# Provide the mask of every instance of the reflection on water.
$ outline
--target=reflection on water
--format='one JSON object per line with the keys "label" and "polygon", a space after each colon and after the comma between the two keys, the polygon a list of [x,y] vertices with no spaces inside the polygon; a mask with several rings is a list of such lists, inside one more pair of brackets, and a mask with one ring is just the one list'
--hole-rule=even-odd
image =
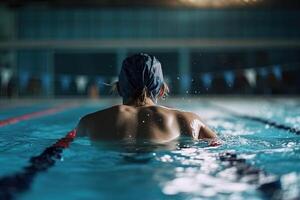
{"label": "reflection on water", "polygon": [[[186,110],[193,110],[201,116],[205,113],[206,123],[215,129],[223,142],[222,146],[214,147],[209,147],[206,141],[195,141],[185,138],[165,144],[155,144],[144,141],[133,141],[93,143],[86,138],[79,138],[72,143],[71,147],[63,153],[64,161],[58,161],[54,167],[37,177],[31,190],[19,198],[24,200],[41,199],[47,200],[54,199],[63,200],[80,199],[144,199],[148,200],[165,199],[293,199],[299,199],[300,193],[300,136],[252,121],[238,118],[222,113],[210,106],[200,106],[198,102],[191,102],[186,105]],[[77,122],[74,116],[81,116],[85,113],[97,109],[90,107],[60,114],[54,117],[43,118],[1,129],[0,146],[1,175],[17,171],[23,167],[31,156],[37,155],[46,147],[53,143],[59,138]],[[285,105],[280,103],[254,102],[229,101],[227,105],[246,114],[251,114],[271,119],[275,121],[297,127],[300,109],[292,104]]]}
{"label": "reflection on water", "polygon": [[[113,152],[117,153],[119,157],[117,163],[119,166],[114,169],[119,171],[123,166],[130,170],[135,170],[137,165],[142,170],[150,167],[154,168],[148,180],[154,182],[162,193],[170,197],[178,196],[209,198],[213,199],[222,198],[238,199],[244,197],[258,199],[264,197],[273,198],[274,195],[281,196],[281,187],[276,176],[272,176],[257,168],[251,166],[246,159],[253,159],[254,155],[243,154],[238,156],[234,151],[230,152],[219,151],[224,147],[209,147],[207,142],[203,141],[194,141],[186,138],[182,138],[177,141],[165,144],[155,144],[144,141],[136,142],[131,142],[133,141],[92,143],[92,146],[101,151],[107,151],[107,155]],[[269,190],[273,191],[270,194]]]}
{"label": "reflection on water", "polygon": [[[110,154],[116,153],[117,157],[115,161],[114,171],[125,169],[138,180],[147,177],[147,181],[152,184],[153,189],[159,190],[152,193],[157,197],[181,199],[195,199],[199,198],[214,199],[260,199],[264,198],[271,199],[295,199],[299,197],[300,176],[299,171],[290,173],[292,171],[297,171],[296,166],[291,164],[291,162],[299,163],[299,156],[296,155],[300,148],[300,140],[293,137],[289,138],[286,132],[276,130],[276,134],[274,134],[274,128],[267,128],[263,125],[243,120],[238,121],[237,119],[228,116],[226,117],[217,117],[207,120],[208,124],[216,129],[220,137],[224,142],[222,146],[214,147],[209,147],[207,142],[203,141],[194,141],[187,138],[180,138],[179,140],[164,144],[155,144],[144,141],[126,141],[115,143],[94,143],[90,146],[95,147],[100,155],[107,151],[106,158]],[[288,168],[284,168],[283,156],[288,156]],[[148,189],[138,184],[137,189],[143,191]],[[140,173],[134,173],[137,169],[141,170]],[[107,171],[107,167],[102,166],[103,169]]]}

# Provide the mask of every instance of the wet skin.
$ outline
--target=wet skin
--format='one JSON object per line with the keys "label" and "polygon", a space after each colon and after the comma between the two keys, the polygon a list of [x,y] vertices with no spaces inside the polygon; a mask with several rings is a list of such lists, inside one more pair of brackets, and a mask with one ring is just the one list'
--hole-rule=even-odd
{"label": "wet skin", "polygon": [[165,143],[173,140],[182,135],[189,136],[194,139],[216,139],[217,137],[215,133],[203,123],[199,116],[193,113],[172,109],[166,107],[154,105],[135,106],[129,105],[118,105],[86,115],[80,121],[77,127],[77,134],[80,136],[89,136],[93,141],[112,140],[134,140],[145,139],[157,143]]}

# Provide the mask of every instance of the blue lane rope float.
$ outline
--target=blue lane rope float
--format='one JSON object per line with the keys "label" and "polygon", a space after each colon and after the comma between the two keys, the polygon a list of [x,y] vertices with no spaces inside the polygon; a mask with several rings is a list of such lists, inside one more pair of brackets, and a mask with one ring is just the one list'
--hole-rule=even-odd
{"label": "blue lane rope float", "polygon": [[214,107],[222,111],[223,112],[229,113],[231,115],[235,117],[241,118],[258,122],[265,124],[278,129],[287,131],[293,133],[297,135],[300,135],[300,129],[299,129],[282,124],[266,119],[259,117],[247,115],[239,114],[233,111],[223,107],[213,104],[213,108]]}
{"label": "blue lane rope float", "polygon": [[30,187],[34,179],[38,174],[47,170],[51,167],[55,165],[56,161],[61,159],[63,150],[69,147],[70,143],[73,141],[76,136],[76,129],[70,131],[66,136],[60,139],[54,144],[44,150],[41,154],[37,156],[31,157],[29,161],[29,165],[23,168],[20,172],[0,178],[0,200],[10,200],[15,199],[16,195],[23,192],[27,191]]}
{"label": "blue lane rope float", "polygon": [[270,126],[274,127],[278,129],[284,130],[289,132],[294,133],[297,135],[300,135],[300,130],[293,127],[288,126],[283,124],[262,118],[253,116],[241,115],[237,115],[242,118],[251,120],[263,123]]}
{"label": "blue lane rope float", "polygon": [[267,180],[261,180],[263,176],[264,177],[268,177],[268,174],[264,171],[258,168],[257,168],[246,162],[246,159],[240,158],[239,157],[236,153],[232,152],[223,152],[218,155],[220,161],[224,163],[225,162],[227,163],[227,167],[232,167],[236,168],[236,173],[238,178],[240,179],[247,176],[252,177],[249,179],[249,183],[255,184],[257,185],[257,189],[261,192],[266,199],[277,200],[279,200],[284,199],[282,195],[283,195],[282,189],[281,182],[279,178],[271,178]]}
{"label": "blue lane rope float", "polygon": [[[283,193],[280,178],[270,175],[263,170],[254,166],[247,162],[247,160],[243,158],[240,158],[238,154],[234,152],[226,151],[220,153],[216,155],[217,158],[220,162],[220,164],[223,164],[225,168],[235,168],[235,174],[238,181],[246,177],[248,179],[247,183],[251,184],[256,185],[257,190],[260,191],[264,198],[274,200],[280,200],[284,199],[283,197]],[[148,147],[149,148],[140,148],[140,146],[132,146],[126,154],[123,154],[123,158],[126,163],[135,164],[139,164],[143,165],[148,163],[154,158],[152,149]],[[188,148],[183,145],[179,148]]]}

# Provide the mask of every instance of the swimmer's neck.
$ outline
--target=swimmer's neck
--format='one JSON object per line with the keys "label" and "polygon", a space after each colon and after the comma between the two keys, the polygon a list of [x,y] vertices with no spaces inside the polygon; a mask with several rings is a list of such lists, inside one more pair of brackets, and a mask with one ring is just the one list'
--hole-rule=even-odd
{"label": "swimmer's neck", "polygon": [[123,98],[123,105],[131,106],[136,107],[143,107],[152,106],[156,105],[152,100],[151,98],[147,97],[146,98],[143,102],[141,102],[137,99],[128,99],[126,102]]}

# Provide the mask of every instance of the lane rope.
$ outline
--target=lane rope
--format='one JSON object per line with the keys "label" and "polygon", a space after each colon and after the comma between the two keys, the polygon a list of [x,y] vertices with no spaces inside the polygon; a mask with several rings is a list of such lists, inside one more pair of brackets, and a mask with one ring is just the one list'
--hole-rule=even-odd
{"label": "lane rope", "polygon": [[76,129],[68,132],[66,136],[58,140],[53,144],[49,147],[45,149],[42,153],[37,156],[31,157],[29,161],[29,165],[25,167],[20,171],[14,174],[6,176],[0,178],[0,199],[7,200],[11,200],[15,199],[17,195],[30,189],[32,183],[34,179],[38,174],[47,170],[51,167],[55,165],[56,161],[62,159],[62,154],[64,149],[68,148],[76,136]]}
{"label": "lane rope", "polygon": [[8,125],[15,124],[22,121],[29,120],[31,119],[40,117],[48,115],[54,114],[67,109],[75,106],[79,104],[73,103],[65,103],[56,107],[51,108],[44,110],[34,112],[30,113],[15,117],[9,118],[4,120],[0,120],[0,127],[6,126]]}
{"label": "lane rope", "polygon": [[[0,199],[11,200],[15,199],[17,195],[29,190],[35,178],[38,174],[46,171],[50,168],[55,165],[56,161],[62,159],[62,154],[64,149],[68,148],[72,142],[76,137],[76,129],[72,130],[66,136],[58,140],[53,144],[49,147],[45,149],[42,153],[29,159],[29,165],[25,167],[20,171],[14,174],[6,176],[0,178]],[[222,163],[226,162],[228,168],[233,167],[237,168],[236,173],[240,179],[247,177],[252,177],[250,182],[258,184],[257,189],[261,191],[267,199],[282,199],[282,191],[280,179],[276,178],[267,180],[262,180],[261,181],[262,177],[267,177],[267,174],[262,170],[254,167],[246,162],[246,160],[242,158],[238,158],[237,154],[233,152],[223,152],[218,154],[218,158]],[[135,163],[144,164],[150,161],[153,157],[136,157],[139,153],[134,156],[128,156],[124,157],[124,160]],[[142,156],[145,152],[143,150]]]}
{"label": "lane rope", "polygon": [[258,122],[262,123],[266,125],[268,125],[275,128],[287,131],[293,133],[297,135],[300,135],[300,129],[299,129],[283,124],[259,117],[253,116],[248,115],[240,114],[231,110],[218,105],[213,104],[213,108],[214,107],[220,110],[220,111],[225,112],[235,117],[241,118]]}
{"label": "lane rope", "polygon": [[283,195],[282,186],[280,178],[272,176],[271,174],[271,176],[261,169],[257,168],[250,164],[245,161],[247,160],[243,158],[239,158],[239,156],[234,152],[226,151],[228,152],[225,152],[219,153],[218,158],[222,163],[226,163],[227,164],[227,168],[236,168],[235,172],[239,180],[243,179],[245,180],[246,179],[248,183],[256,185],[256,189],[260,191],[266,199],[276,200],[280,200],[284,199]]}
{"label": "lane rope", "polygon": [[[252,185],[255,185],[256,189],[261,192],[264,198],[272,200],[280,200],[284,199],[283,194],[282,186],[280,178],[268,174],[267,172],[248,163],[246,159],[240,157],[237,153],[230,151],[224,151],[216,154],[216,159],[220,161],[220,164],[223,164],[225,170],[231,168],[235,169],[233,173],[237,177],[237,181],[245,182]],[[141,149],[132,147],[128,153],[123,154],[123,158],[126,163],[144,165],[148,163],[155,158],[151,150],[148,152],[149,149]],[[180,148],[186,148],[185,146]]]}

